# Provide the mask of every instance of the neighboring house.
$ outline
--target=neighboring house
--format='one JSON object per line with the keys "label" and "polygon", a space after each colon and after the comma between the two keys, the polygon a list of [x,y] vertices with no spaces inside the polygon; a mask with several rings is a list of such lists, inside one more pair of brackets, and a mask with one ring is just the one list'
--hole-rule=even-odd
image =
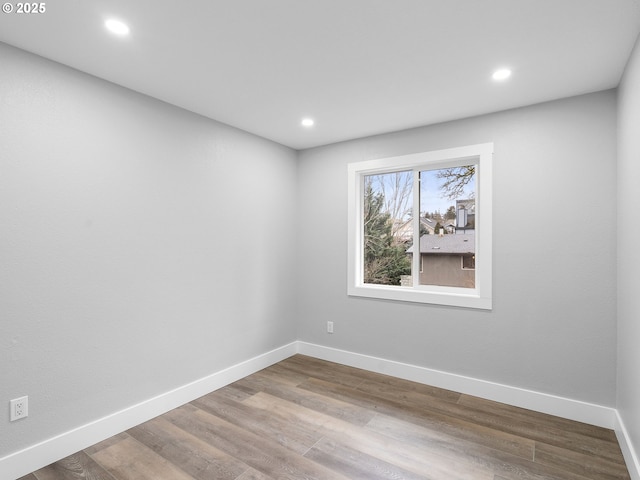
{"label": "neighboring house", "polygon": [[471,229],[475,229],[475,199],[466,199],[464,200],[456,200],[456,209],[455,232],[458,233],[463,233]]}
{"label": "neighboring house", "polygon": [[[393,230],[394,236],[404,242],[410,242],[413,238],[412,218],[407,220],[395,220]],[[426,232],[431,235],[435,234],[435,228],[438,221],[424,217],[420,217],[421,230]]]}
{"label": "neighboring house", "polygon": [[446,232],[449,234],[455,233],[456,231],[456,229],[455,220],[448,220],[446,224],[445,225]]}
{"label": "neighboring house", "polygon": [[[471,288],[475,288],[475,230],[462,230],[456,234],[438,235],[421,235],[420,240],[420,284]],[[406,250],[408,254],[413,254],[413,246]]]}
{"label": "neighboring house", "polygon": [[[464,199],[462,200],[456,200],[456,204],[455,208],[456,214],[456,219],[450,220],[442,220],[441,224],[448,234],[454,233],[459,234],[469,233],[475,229],[475,199]],[[392,231],[395,238],[403,242],[409,242],[413,239],[412,219],[406,220],[395,220]],[[441,233],[435,231],[438,221],[433,219],[420,216],[421,231],[431,235]]]}

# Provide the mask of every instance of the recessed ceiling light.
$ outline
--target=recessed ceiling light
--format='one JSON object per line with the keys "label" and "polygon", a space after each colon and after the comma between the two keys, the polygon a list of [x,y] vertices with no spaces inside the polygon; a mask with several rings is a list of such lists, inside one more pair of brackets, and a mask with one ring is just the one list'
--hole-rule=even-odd
{"label": "recessed ceiling light", "polygon": [[130,30],[128,26],[124,22],[114,19],[110,19],[105,22],[106,28],[112,33],[121,36],[125,36],[129,34]]}
{"label": "recessed ceiling light", "polygon": [[314,121],[313,119],[309,118],[303,118],[301,122],[302,126],[309,127],[313,126],[315,122]]}
{"label": "recessed ceiling light", "polygon": [[493,79],[497,81],[503,81],[507,79],[511,76],[512,72],[510,69],[504,68],[495,71],[492,76]]}

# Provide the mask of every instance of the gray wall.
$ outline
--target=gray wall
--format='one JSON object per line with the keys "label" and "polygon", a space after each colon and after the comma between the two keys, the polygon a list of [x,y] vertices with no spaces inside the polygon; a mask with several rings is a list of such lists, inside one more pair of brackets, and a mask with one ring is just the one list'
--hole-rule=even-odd
{"label": "gray wall", "polygon": [[[0,457],[297,339],[609,406],[616,405],[616,92],[608,91],[465,120],[389,134],[304,151],[300,153],[0,44],[0,377]],[[494,308],[491,312],[346,297],[347,162],[494,141]],[[633,290],[638,254],[627,233],[639,227],[620,223],[620,342],[619,407],[638,445],[640,433],[637,339],[638,296]],[[620,96],[620,206],[637,203],[638,141],[631,130],[640,123],[640,62],[637,49]],[[30,420],[8,423],[8,399],[29,394]],[[325,334],[327,320],[335,321],[335,334]]]}
{"label": "gray wall", "polygon": [[640,190],[639,186],[640,178],[640,38],[628,63],[619,91],[618,115],[618,161],[619,165],[618,188],[618,409],[637,453],[640,454],[640,384],[640,298],[639,292],[640,252],[638,241],[640,237],[640,223],[634,218],[639,210]]}
{"label": "gray wall", "polygon": [[[300,218],[298,242],[298,334],[299,340],[613,407],[615,403],[616,361],[616,91],[607,91],[485,116],[351,141],[304,151],[299,156],[298,190]],[[347,164],[351,162],[494,141],[493,312],[347,297]],[[335,334],[326,334],[326,320],[334,321]]]}
{"label": "gray wall", "polygon": [[[294,276],[296,151],[187,112],[7,46],[0,45],[0,457],[295,340],[293,280]],[[29,395],[29,419],[9,424],[8,399]]]}

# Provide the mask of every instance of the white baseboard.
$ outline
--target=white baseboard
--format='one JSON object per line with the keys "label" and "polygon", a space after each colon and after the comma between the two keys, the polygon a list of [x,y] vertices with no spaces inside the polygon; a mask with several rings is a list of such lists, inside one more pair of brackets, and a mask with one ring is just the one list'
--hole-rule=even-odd
{"label": "white baseboard", "polygon": [[297,342],[293,342],[220,371],[102,418],[4,457],[0,459],[0,479],[16,479],[49,464],[117,434],[184,404],[289,357],[297,353]]}
{"label": "white baseboard", "polygon": [[634,449],[630,437],[623,421],[618,411],[616,411],[616,425],[614,429],[621,449],[631,478],[631,480],[640,480],[640,461]]}
{"label": "white baseboard", "polygon": [[403,363],[332,348],[298,341],[298,353],[346,365],[434,386],[503,403],[611,429],[616,427],[616,410],[612,408],[501,384]]}
{"label": "white baseboard", "polygon": [[510,386],[338,349],[297,341],[245,361],[173,390],[31,446],[0,459],[0,478],[16,479],[49,464],[128,429],[298,353],[346,365],[455,391],[615,430],[629,470],[632,480],[640,480],[640,466],[626,429],[617,411],[612,408]]}

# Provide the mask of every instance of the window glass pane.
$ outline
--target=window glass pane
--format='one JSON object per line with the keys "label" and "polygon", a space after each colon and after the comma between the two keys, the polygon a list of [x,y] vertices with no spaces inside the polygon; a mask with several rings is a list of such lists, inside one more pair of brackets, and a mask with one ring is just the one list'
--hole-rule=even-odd
{"label": "window glass pane", "polygon": [[363,283],[402,286],[412,286],[411,273],[412,264],[410,255],[407,251],[413,243],[413,171],[406,171],[364,176],[363,221]]}
{"label": "window glass pane", "polygon": [[471,288],[475,288],[476,207],[476,165],[420,171],[420,260],[421,268],[419,284]]}

